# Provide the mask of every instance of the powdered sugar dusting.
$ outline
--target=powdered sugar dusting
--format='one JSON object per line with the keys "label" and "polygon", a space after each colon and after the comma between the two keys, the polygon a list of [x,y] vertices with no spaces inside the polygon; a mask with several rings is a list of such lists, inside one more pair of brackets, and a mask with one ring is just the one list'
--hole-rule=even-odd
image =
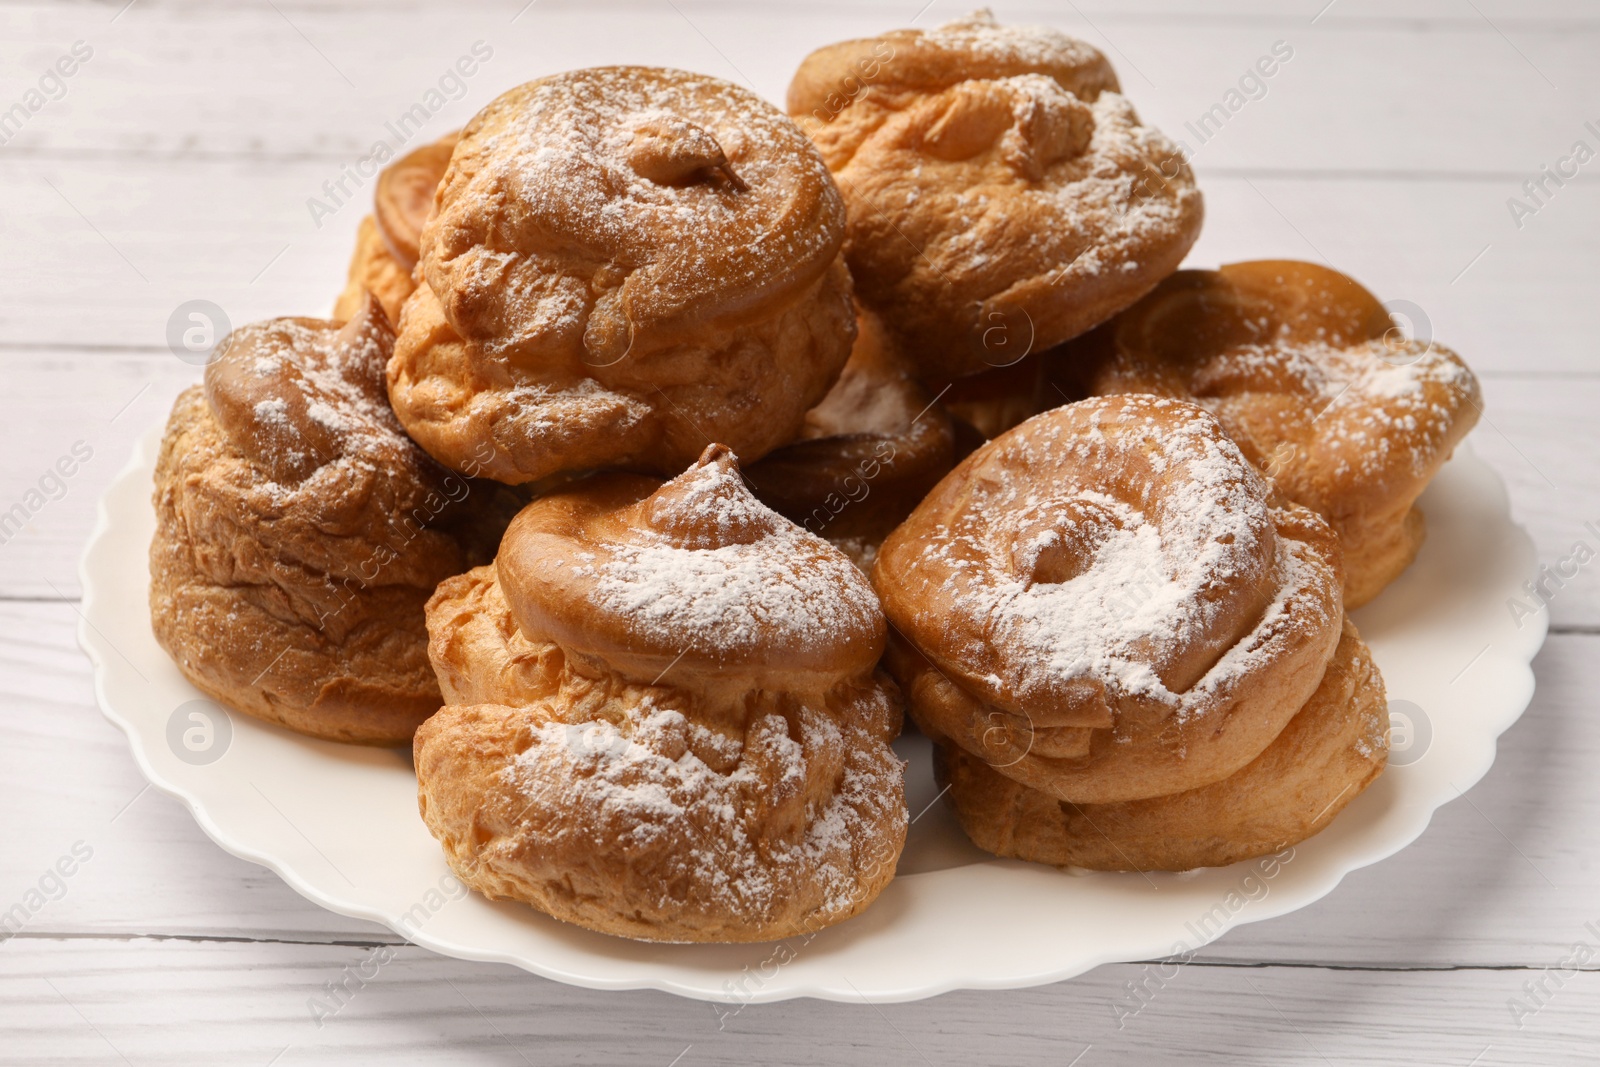
{"label": "powdered sugar dusting", "polygon": [[[419,772],[428,791],[429,747],[492,752],[490,766],[473,768],[474,782],[494,778],[469,822],[446,831],[480,861],[457,867],[468,881],[487,867],[505,876],[484,887],[503,895],[508,880],[539,906],[584,897],[587,917],[619,918],[635,937],[729,940],[819,927],[857,911],[887,882],[904,839],[903,765],[888,744],[901,722],[898,695],[865,665],[818,674],[719,672],[709,689],[675,671],[648,683],[572,659],[559,645],[513,625],[499,567],[484,567],[443,584],[429,609],[434,646],[471,650],[471,663],[454,661],[440,674],[449,707],[419,733]],[[557,906],[551,914],[585,922]],[[473,738],[495,738],[486,749]]]}
{"label": "powdered sugar dusting", "polygon": [[1140,397],[1141,403],[1108,434],[1097,413],[1081,436],[1081,426],[1040,416],[1026,433],[1013,432],[997,441],[990,459],[975,470],[975,493],[959,519],[926,545],[920,563],[939,576],[964,632],[981,633],[986,641],[1007,650],[999,671],[1022,698],[1086,681],[1105,687],[1113,700],[1126,694],[1177,705],[1161,674],[1169,661],[1206,640],[1239,591],[1271,581],[1275,548],[1264,486],[1210,417],[1187,405]]}
{"label": "powdered sugar dusting", "polygon": [[238,457],[221,481],[248,497],[247,511],[277,520],[294,515],[314,525],[323,537],[347,536],[357,528],[382,527],[408,515],[424,500],[438,500],[430,514],[443,508],[436,469],[402,429],[387,399],[384,372],[393,337],[380,309],[341,326],[317,320],[281,318],[240,327],[224,342],[221,358],[206,369],[206,407]]}
{"label": "powdered sugar dusting", "polygon": [[287,411],[287,403],[281,398],[272,398],[259,401],[254,405],[253,410],[256,420],[284,428],[290,427]]}
{"label": "powdered sugar dusting", "polygon": [[[1075,247],[1076,255],[1055,280],[1092,277],[1109,270],[1130,271],[1130,255],[1167,243],[1199,209],[1201,196],[1175,144],[1156,128],[1142,125],[1131,103],[1119,93],[1105,92],[1092,103],[1093,131],[1087,151],[1076,158],[1055,164],[1034,195],[1051,207],[1054,220],[1063,231],[1052,239]],[[1035,96],[1058,88],[1031,84],[1028,89]]]}
{"label": "powdered sugar dusting", "polygon": [[[439,193],[439,213],[422,235],[424,270],[456,329],[491,355],[509,356],[522,351],[592,351],[602,366],[669,325],[722,307],[745,308],[812,281],[833,260],[843,234],[843,208],[824,165],[803,133],[782,113],[740,87],[698,74],[616,66],[569,72],[520,86],[491,102],[466,128]],[[726,163],[671,180],[651,168],[720,154]],[[660,147],[651,164],[638,161],[652,144]]]}
{"label": "powdered sugar dusting", "polygon": [[[1440,346],[1414,341],[1394,343],[1384,338],[1340,346],[1319,342],[1291,342],[1276,338],[1263,343],[1236,346],[1207,360],[1193,375],[1191,383],[1199,402],[1229,423],[1261,393],[1281,393],[1304,398],[1302,431],[1311,437],[1332,474],[1375,482],[1401,470],[1413,479],[1426,477],[1441,459],[1447,439],[1476,417],[1477,380],[1458,356]],[[1311,457],[1297,455],[1292,462],[1302,463]]]}
{"label": "powdered sugar dusting", "polygon": [[599,836],[603,850],[636,855],[675,851],[697,880],[698,906],[752,917],[771,912],[796,876],[820,883],[820,913],[852,910],[862,889],[852,858],[852,835],[862,831],[856,807],[862,800],[861,790],[884,793],[882,759],[850,761],[837,788],[807,812],[803,803],[792,813],[802,817],[773,826],[773,798],[802,797],[816,768],[808,764],[806,750],[837,750],[846,742],[837,724],[827,715],[806,716],[806,745],[790,737],[785,719],[771,715],[752,724],[743,745],[735,742],[731,770],[719,772],[695,754],[713,736],[678,710],[656,706],[646,697],[637,717],[619,725],[601,720],[574,724],[546,721],[535,728],[532,743],[501,772],[519,795],[537,799],[558,782],[564,806],[585,813],[586,832]]}
{"label": "powdered sugar dusting", "polygon": [[[375,330],[342,332],[327,323],[280,318],[240,328],[224,342],[222,360],[233,363],[212,379],[212,387],[254,399],[250,408],[262,428],[285,437],[283,445],[309,447],[332,441],[342,453],[359,452],[375,439],[387,445],[410,444],[387,401],[383,374],[389,348]],[[335,455],[322,455],[318,459],[331,462]],[[310,441],[307,434],[315,434],[319,440]]]}
{"label": "powdered sugar dusting", "polygon": [[878,625],[878,600],[864,577],[840,551],[769,510],[749,493],[735,464],[706,463],[691,469],[651,500],[650,517],[654,528],[642,530],[632,542],[604,546],[604,560],[592,565],[595,600],[603,609],[631,620],[631,625],[654,640],[679,642],[686,648],[750,656],[766,646],[813,645]]}
{"label": "powdered sugar dusting", "polygon": [[[1175,145],[1157,130],[1143,125],[1130,103],[1117,92],[1102,92],[1091,102],[1082,101],[1045,74],[1022,74],[969,85],[973,98],[1008,98],[1012,123],[981,151],[954,162],[937,158],[912,131],[919,112],[882,110],[879,129],[864,139],[847,161],[835,160],[844,186],[866,200],[920,251],[913,270],[929,272],[928,285],[952,286],[978,301],[1000,299],[1037,280],[1064,294],[1083,284],[1129,284],[1126,264],[1165,257],[1194,238],[1202,210],[1202,196]],[[960,114],[962,97],[952,95],[947,114]]]}
{"label": "powdered sugar dusting", "polygon": [[1050,75],[1066,89],[1086,100],[1117,85],[1116,75],[1103,55],[1091,45],[1047,27],[1001,25],[986,8],[927,30],[915,29],[894,30],[875,38],[845,42],[818,50],[805,60],[791,87],[789,98],[790,110],[825,122],[865,97],[907,89],[923,92],[936,91],[963,80],[1033,73]]}
{"label": "powdered sugar dusting", "polygon": [[1088,66],[1104,61],[1101,53],[1086,43],[1047,27],[1005,25],[998,22],[989,9],[984,8],[932,28],[922,35],[926,42],[996,64],[1041,69],[1069,64]]}

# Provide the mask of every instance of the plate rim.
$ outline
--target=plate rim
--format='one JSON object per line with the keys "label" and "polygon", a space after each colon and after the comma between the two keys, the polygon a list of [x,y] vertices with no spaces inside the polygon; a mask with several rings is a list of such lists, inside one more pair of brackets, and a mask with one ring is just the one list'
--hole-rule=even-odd
{"label": "plate rim", "polygon": [[[203,796],[166,778],[148,757],[143,733],[118,710],[108,691],[111,655],[123,656],[94,623],[104,594],[94,577],[93,564],[114,537],[110,502],[153,465],[165,419],[138,437],[131,454],[97,500],[94,524],[77,564],[81,590],[77,642],[91,661],[96,701],[102,714],[126,736],[137,767],[152,787],[182,803],[205,834],[225,852],[269,869],[301,896],[334,913],[383,925],[403,941],[453,958],[510,965],[551,980],[595,990],[655,990],[695,1000],[742,1006],[803,997],[827,1001],[882,1004],[914,1001],[966,989],[988,991],[1027,988],[1064,981],[1104,965],[1160,957],[1152,953],[1110,949],[1071,957],[1060,966],[1017,973],[931,980],[911,986],[858,989],[846,979],[847,989],[819,981],[786,984],[771,982],[733,1000],[724,990],[675,978],[653,967],[642,967],[634,977],[586,974],[517,954],[457,943],[419,929],[405,929],[375,908],[345,901],[323,890],[284,859],[242,841],[217,821]],[[1515,697],[1507,699],[1500,714],[1484,724],[1489,732],[1476,763],[1450,779],[1455,796],[1432,795],[1399,831],[1377,843],[1370,844],[1285,900],[1286,893],[1234,913],[1211,935],[1193,947],[1197,951],[1238,926],[1280,917],[1324,899],[1351,873],[1400,853],[1424,833],[1439,809],[1462,796],[1485,776],[1497,758],[1499,738],[1527,711],[1537,687],[1532,663],[1549,634],[1549,609],[1541,608],[1522,631],[1515,649],[1484,657],[1501,666],[1515,685]],[[1513,518],[1505,479],[1463,441],[1452,460],[1476,466],[1494,480],[1496,510],[1515,537],[1531,576],[1537,561],[1536,548],[1526,528]],[[914,880],[936,872],[919,872],[898,877]]]}

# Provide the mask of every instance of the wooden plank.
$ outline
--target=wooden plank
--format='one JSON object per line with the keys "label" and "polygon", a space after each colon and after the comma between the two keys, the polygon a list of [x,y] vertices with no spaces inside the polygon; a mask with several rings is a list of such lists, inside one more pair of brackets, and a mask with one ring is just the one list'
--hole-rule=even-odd
{"label": "wooden plank", "polygon": [[[1526,716],[1503,740],[1496,766],[1468,797],[1441,810],[1425,837],[1396,857],[1351,876],[1331,897],[1291,916],[1240,928],[1206,951],[1207,959],[1374,965],[1530,965],[1555,954],[1591,918],[1600,878],[1580,844],[1600,818],[1600,788],[1589,770],[1600,757],[1600,719],[1585,713],[1600,682],[1600,636],[1557,635],[1536,664],[1540,687]],[[94,708],[86,663],[73,647],[76,616],[71,604],[0,603],[0,731],[9,741],[0,751],[0,824],[7,827],[7,846],[0,854],[0,912],[18,900],[80,841],[94,854],[67,881],[64,894],[38,908],[25,927],[29,935],[159,934],[204,937],[395,940],[384,928],[323,912],[261,868],[229,856],[208,841],[179,803],[144,787],[122,737]]]}
{"label": "wooden plank", "polygon": [[[688,67],[742,82],[781,102],[791,73],[810,50],[832,41],[906,25],[918,4],[747,7],[728,3],[633,4],[600,10],[575,4],[509,2],[491,7],[405,12],[403,43],[395,45],[396,12],[388,7],[349,8],[140,4],[112,25],[78,7],[22,7],[9,15],[14,61],[0,82],[0,99],[14,99],[76,39],[98,49],[61,98],[34,116],[6,150],[304,156],[353,161],[385,134],[383,123],[418,102],[474,41],[483,40],[495,54],[432,118],[440,132],[460,123],[497,93],[532,77],[578,66],[631,63]],[[1177,13],[1162,5],[1127,13],[1034,3],[1002,8],[1002,18],[1050,24],[1099,45],[1115,63],[1126,91],[1151,120],[1175,136],[1215,104],[1278,39],[1286,42],[1295,56],[1266,83],[1265,95],[1238,109],[1206,155],[1213,165],[1469,172],[1533,172],[1581,135],[1586,114],[1576,100],[1593,99],[1600,75],[1588,61],[1600,26],[1593,14],[1508,22],[1506,6],[1486,18],[1458,5],[1421,5],[1411,17],[1394,17],[1375,5],[1336,4],[1313,25],[1323,0],[1286,9],[1244,4],[1245,18],[1220,18],[1192,5]],[[964,4],[940,3],[918,21],[927,26],[966,10]],[[218,92],[195,93],[194,85],[218,86]]]}
{"label": "wooden plank", "polygon": [[[1075,4],[1079,13],[1100,22],[1135,22],[1155,19],[1203,23],[1214,22],[1309,20],[1320,15],[1317,25],[1344,23],[1446,23],[1483,25],[1483,14],[1503,28],[1563,24],[1586,25],[1597,21],[1592,6],[1584,0],[1476,0],[1476,12],[1451,0],[1342,0],[1331,6],[1324,0],[1103,0]],[[679,6],[690,12],[736,7],[759,11],[799,6],[815,19],[830,22],[842,12],[864,9],[924,26],[971,10],[959,0],[936,0],[917,18],[917,7],[902,0],[743,0],[678,0]],[[381,10],[405,20],[430,6],[424,0],[190,0],[141,0],[140,7],[186,10],[203,7],[239,12],[270,11],[274,6],[292,14],[307,10],[367,13]],[[98,15],[109,21],[126,0],[65,0],[54,6],[35,0],[0,0],[0,11],[31,11],[51,6],[70,7],[93,19]],[[998,6],[1000,16],[1013,20],[1058,10],[1049,0],[1018,0]],[[527,0],[473,0],[470,9],[514,14]],[[607,0],[607,9],[629,11],[656,7],[654,0]],[[585,0],[541,0],[541,7],[582,10]]]}
{"label": "wooden plank", "polygon": [[[494,966],[443,959],[410,947],[381,951],[324,945],[89,941],[13,941],[0,949],[0,1024],[8,1034],[0,1059],[29,1065],[114,1062],[304,1064],[359,1062],[451,1063],[604,1063],[621,1067],[769,1063],[964,1063],[1138,1065],[1173,1062],[1238,1063],[1315,1064],[1433,1063],[1491,1065],[1574,1062],[1588,1053],[1600,1016],[1600,978],[1591,969],[1548,976],[1540,970],[1344,971],[1273,967],[1105,967],[1073,981],[1028,990],[954,993],[913,1004],[883,1006],[805,1001],[743,1006],[692,1002],[653,992],[595,994]],[[1514,1017],[1507,1002],[1541,979],[1549,991],[1537,1013]],[[344,983],[341,1010],[315,1013],[307,1001],[329,995],[329,983]]]}

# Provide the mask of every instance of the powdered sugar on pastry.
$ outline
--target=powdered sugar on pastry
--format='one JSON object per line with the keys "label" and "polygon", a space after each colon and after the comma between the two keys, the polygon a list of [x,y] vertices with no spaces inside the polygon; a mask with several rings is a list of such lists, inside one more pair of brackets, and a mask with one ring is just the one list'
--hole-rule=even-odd
{"label": "powdered sugar on pastry", "polygon": [[1268,472],[1285,496],[1322,514],[1335,527],[1345,551],[1347,607],[1367,602],[1409,564],[1423,538],[1423,521],[1412,505],[1434,473],[1476,421],[1482,401],[1477,380],[1458,355],[1428,339],[1404,340],[1387,307],[1350,278],[1321,265],[1288,261],[1258,261],[1227,265],[1215,271],[1180,271],[1098,334],[1070,346],[1059,359],[1089,367],[1093,392],[1154,393],[1193,401],[1215,414],[1249,460]]}
{"label": "powdered sugar on pastry", "polygon": [[839,183],[848,209],[847,254],[860,302],[880,313],[929,381],[969,375],[1013,361],[1018,351],[1041,351],[1088,330],[1139,298],[1176,267],[1198,233],[1204,208],[1192,174],[1174,143],[1140,121],[1103,56],[1083,43],[1045,29],[1007,29],[981,13],[931,31],[901,31],[820,49],[804,62],[789,90],[790,111],[807,127]]}
{"label": "powdered sugar on pastry", "polygon": [[488,475],[514,484],[589,469],[622,468],[672,474],[685,468],[711,436],[753,458],[789,440],[845,362],[854,332],[848,273],[840,256],[845,214],[836,187],[810,141],[788,118],[745,89],[713,78],[667,68],[611,67],[566,72],[515,87],[493,101],[462,130],[420,241],[419,287],[405,305],[389,384],[392,403],[408,431],[430,454],[456,467],[486,438],[499,446]]}
{"label": "powdered sugar on pastry", "polygon": [[1063,423],[1005,439],[978,469],[969,519],[926,545],[922,559],[940,566],[954,611],[969,620],[966,628],[1009,650],[1004,676],[1021,702],[1085,681],[1106,687],[1109,702],[1131,693],[1177,706],[1178,701],[1163,679],[1189,651],[1211,645],[1213,658],[1225,648],[1215,630],[1236,628],[1233,598],[1270,580],[1276,544],[1262,485],[1231,442],[1217,434],[1213,421],[1170,402],[1155,402],[1146,418],[1149,452],[1129,463],[1127,435],[1140,433],[1137,418],[1108,440],[1092,417],[1079,437]]}
{"label": "powdered sugar on pastry", "polygon": [[[204,390],[210,416],[230,447],[212,463],[192,505],[271,517],[273,532],[248,531],[246,542],[265,536],[280,541],[270,555],[279,566],[299,565],[328,573],[326,596],[338,598],[332,582],[360,567],[380,555],[388,559],[382,570],[388,580],[431,585],[439,579],[411,569],[409,547],[417,525],[425,526],[468,492],[466,482],[439,468],[406,436],[388,403],[382,377],[394,334],[381,309],[369,300],[350,322],[342,324],[306,319],[275,319],[243,327],[228,337],[217,360],[207,367]],[[316,537],[288,536],[291,531],[316,531]]]}
{"label": "powdered sugar on pastry", "polygon": [[1088,68],[1104,61],[1099,52],[1088,44],[1044,27],[1008,26],[998,22],[989,9],[983,8],[925,31],[921,38],[924,44],[966,55],[981,62],[1009,66],[1043,67],[1066,63]]}
{"label": "powdered sugar on pastry", "polygon": [[[496,100],[468,126],[445,180],[439,218],[423,236],[429,282],[445,299],[452,323],[488,355],[511,357],[532,347],[600,346],[610,325],[588,320],[616,314],[601,293],[625,294],[631,342],[643,350],[684,317],[703,315],[720,304],[733,310],[780,297],[817,278],[837,253],[842,214],[824,167],[797,128],[777,111],[756,106],[750,93],[732,84],[673,71],[643,72],[637,68],[599,68],[535,82]],[[685,116],[704,117],[703,128]]]}
{"label": "powdered sugar on pastry", "polygon": [[1339,571],[1331,531],[1307,511],[1272,506],[1268,486],[1208,413],[1186,402],[1132,395],[1092,399],[1036,416],[989,442],[961,464],[884,544],[872,575],[889,619],[921,658],[890,657],[922,728],[992,762],[999,771],[1067,800],[1092,802],[1175,791],[1229,774],[1255,755],[1313,691],[1340,632]]}
{"label": "powdered sugar on pastry", "polygon": [[[555,833],[595,834],[627,855],[652,857],[676,848],[705,898],[701,904],[748,916],[774,912],[793,877],[820,873],[821,924],[859,904],[860,887],[850,872],[851,838],[861,819],[855,808],[863,793],[882,792],[885,766],[858,759],[847,761],[839,786],[820,806],[804,812],[803,824],[775,837],[767,814],[773,797],[801,796],[815,768],[808,764],[806,749],[838,748],[847,742],[833,722],[822,715],[808,718],[804,744],[791,738],[784,718],[772,715],[755,723],[728,771],[716,771],[696,754],[706,732],[676,709],[656,708],[648,697],[640,704],[641,719],[623,722],[543,723],[533,733],[530,744],[504,771],[507,787],[533,804],[556,801],[592,815],[588,825]],[[670,902],[664,893],[656,905]]]}
{"label": "powdered sugar on pastry", "polygon": [[632,475],[600,476],[536,501],[511,525],[495,564],[441,584],[429,608],[430,650],[448,705],[423,728],[415,750],[424,816],[462,880],[491,896],[524,900],[559,918],[598,930],[651,940],[740,941],[775,939],[837,922],[867,906],[889,880],[906,832],[901,765],[888,744],[899,726],[898,692],[875,674],[885,630],[871,587],[843,554],[768,510],[750,495],[728,450],[713,445],[689,471],[664,485]]}
{"label": "powdered sugar on pastry", "polygon": [[[1270,381],[1273,391],[1298,393],[1306,398],[1306,417],[1327,442],[1342,442],[1337,469],[1342,475],[1372,479],[1397,466],[1424,477],[1435,463],[1445,440],[1453,432],[1464,397],[1471,397],[1478,388],[1473,374],[1452,351],[1428,343],[1375,339],[1339,348],[1325,343],[1242,345],[1216,357],[1195,375],[1195,388],[1203,393],[1237,393],[1235,382]],[[1219,412],[1230,403],[1202,395],[1198,402]]]}
{"label": "powdered sugar on pastry", "polygon": [[[633,619],[635,625],[665,640],[677,640],[686,646],[746,657],[772,642],[806,642],[877,616],[877,599],[865,577],[848,560],[817,537],[774,514],[748,493],[737,468],[730,463],[698,465],[672,483],[664,507],[652,508],[652,519],[668,529],[645,531],[639,543],[602,546],[609,558],[593,566],[594,598],[604,610]],[[695,528],[697,537],[681,537],[684,528]]]}
{"label": "powdered sugar on pastry", "polygon": [[493,495],[443,471],[405,437],[385,400],[382,373],[394,336],[380,308],[369,297],[347,324],[285,318],[244,326],[229,336],[199,386],[177,398],[156,470],[157,531],[151,550],[151,603],[154,632],[193,683],[232,707],[316,736],[387,744],[408,743],[416,724],[439,707],[439,691],[424,648],[423,604],[438,582],[485,557],[510,513],[496,514]]}

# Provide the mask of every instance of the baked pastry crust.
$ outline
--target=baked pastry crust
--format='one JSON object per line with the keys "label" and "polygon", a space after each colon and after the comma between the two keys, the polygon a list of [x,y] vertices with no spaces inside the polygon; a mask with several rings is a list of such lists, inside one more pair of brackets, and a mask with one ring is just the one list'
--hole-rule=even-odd
{"label": "baked pastry crust", "polygon": [[487,557],[498,531],[493,515],[506,512],[505,489],[445,472],[406,438],[385,401],[382,373],[394,336],[380,308],[371,301],[346,325],[310,319],[278,319],[243,327],[224,340],[221,358],[206,367],[205,383],[179,395],[163,438],[155,475],[156,533],[150,549],[152,622],[156,637],[191,683],[236,710],[320,738],[376,744],[403,744],[442,701],[427,656],[423,606],[437,582]]}
{"label": "baked pastry crust", "polygon": [[892,878],[907,826],[901,764],[889,746],[901,723],[898,691],[874,670],[884,641],[884,622],[866,579],[837,551],[751,498],[729,451],[714,445],[688,472],[665,484],[636,475],[602,475],[535,501],[512,522],[495,563],[442,583],[428,607],[430,651],[448,705],[418,730],[415,746],[421,814],[462,881],[492,898],[522,900],[556,918],[602,932],[655,941],[762,941],[814,931],[860,912]]}
{"label": "baked pastry crust", "polygon": [[905,30],[821,48],[804,60],[789,89],[788,110],[811,135],[839,184],[848,209],[847,258],[860,302],[881,313],[927,381],[941,381],[1004,365],[1083,333],[1137,300],[1177,267],[1200,231],[1204,206],[1192,174],[1174,143],[1140,121],[1099,51],[1052,30],[1001,26],[985,11],[928,31]]}
{"label": "baked pastry crust", "polygon": [[1177,792],[1224,779],[1259,755],[1315,690],[1338,641],[1342,617],[1337,543],[1325,522],[1304,508],[1274,506],[1267,485],[1207,412],[1187,403],[1146,396],[1115,396],[1084,401],[1041,414],[990,442],[963,461],[883,544],[872,577],[897,636],[887,660],[922,731],[986,760],[1000,773],[1065,801],[1106,804]]}
{"label": "baked pastry crust", "polygon": [[1112,804],[1072,804],[1019,784],[956,746],[940,746],[935,772],[945,786],[963,828],[976,845],[997,855],[1063,866],[1119,871],[1182,870],[1225,865],[1279,851],[1315,835],[1382,773],[1387,759],[1389,723],[1383,681],[1355,627],[1349,621],[1319,687],[1278,736],[1248,765],[1219,782],[1175,794]]}
{"label": "baked pastry crust", "polygon": [[953,380],[941,392],[942,402],[952,417],[966,423],[984,440],[992,439],[1038,413],[1072,399],[1061,394],[1046,373],[1047,363],[1040,355],[1032,355],[1017,362]]}
{"label": "baked pastry crust", "polygon": [[413,272],[419,257],[420,232],[432,208],[435,191],[445,172],[459,133],[451,133],[438,141],[414,150],[380,171],[374,191],[374,213],[361,219],[346,286],[334,305],[333,319],[344,322],[359,312],[366,293],[372,293],[392,323],[398,321],[402,305],[414,290]]}
{"label": "baked pastry crust", "polygon": [[1287,498],[1319,512],[1334,527],[1343,548],[1346,579],[1344,602],[1351,609],[1369,601],[1412,562],[1424,536],[1423,517],[1414,502],[1477,420],[1483,402],[1479,384],[1460,356],[1428,339],[1404,339],[1384,305],[1352,279],[1323,266],[1293,261],[1251,261],[1208,271],[1182,271],[1107,326],[1063,351],[1061,360],[1081,365],[1094,393],[1152,393],[1192,401],[1213,413],[1250,461],[1269,474]]}
{"label": "baked pastry crust", "polygon": [[833,542],[867,571],[883,537],[906,517],[953,465],[955,442],[951,420],[933,394],[910,375],[905,360],[875,314],[860,313],[857,339],[843,373],[821,403],[807,413],[798,439],[744,469],[756,497],[792,521]]}
{"label": "baked pastry crust", "polygon": [[399,342],[389,368],[390,399],[407,430],[432,456],[455,468],[483,442],[493,443],[497,458],[486,473],[509,483],[533,482],[570,472],[610,467],[674,475],[716,439],[751,460],[792,439],[846,362],[855,333],[849,274],[840,255],[845,211],[825,166],[798,127],[752,93],[718,79],[667,69],[615,67],[568,72],[519,86],[491,102],[463,131],[421,239],[420,286],[402,310]]}
{"label": "baked pastry crust", "polygon": [[372,295],[392,321],[397,321],[404,302],[415,289],[411,273],[396,260],[381,232],[373,215],[363,216],[358,228],[355,247],[348,270],[346,286],[335,301],[332,316],[335,321],[347,321],[356,314],[367,294]]}

